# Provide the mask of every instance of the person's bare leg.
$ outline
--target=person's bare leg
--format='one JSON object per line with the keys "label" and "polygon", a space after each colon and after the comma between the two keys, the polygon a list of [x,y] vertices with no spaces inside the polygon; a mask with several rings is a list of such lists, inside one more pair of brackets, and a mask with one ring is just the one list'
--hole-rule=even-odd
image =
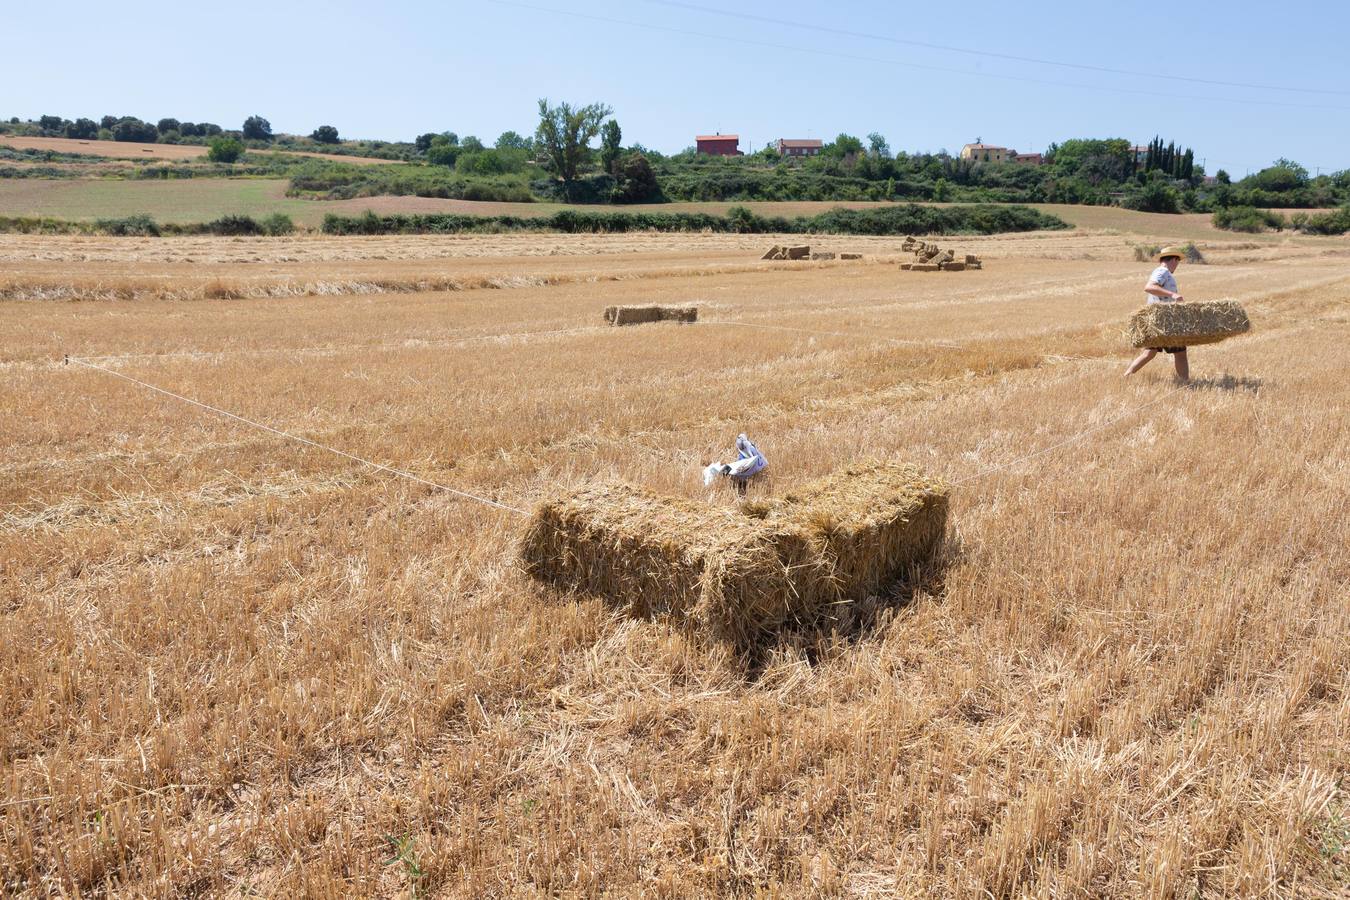
{"label": "person's bare leg", "polygon": [[1184,383],[1189,382],[1189,369],[1187,353],[1184,350],[1173,355],[1175,368],[1178,380]]}
{"label": "person's bare leg", "polygon": [[735,486],[738,497],[746,497],[748,485],[746,480],[742,479],[735,479]]}
{"label": "person's bare leg", "polygon": [[1135,373],[1157,355],[1158,351],[1153,349],[1146,349],[1133,361],[1124,373],[1127,377]]}

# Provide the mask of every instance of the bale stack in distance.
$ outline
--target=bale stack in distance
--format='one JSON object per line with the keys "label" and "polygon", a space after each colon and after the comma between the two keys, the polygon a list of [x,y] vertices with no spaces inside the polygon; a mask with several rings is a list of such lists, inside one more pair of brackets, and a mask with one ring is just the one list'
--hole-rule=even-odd
{"label": "bale stack in distance", "polygon": [[902,251],[914,253],[914,261],[900,264],[901,270],[914,271],[962,271],[968,269],[982,269],[982,263],[978,257],[965,253],[963,261],[956,258],[956,253],[952,250],[943,250],[936,244],[907,236],[902,245]]}
{"label": "bale stack in distance", "polygon": [[842,603],[856,602],[886,586],[935,552],[946,528],[947,488],[911,466],[877,463],[850,468],[751,513],[662,496],[623,484],[595,485],[566,493],[537,506],[520,546],[525,573],[560,589],[598,595],[636,617],[666,619],[710,640],[730,642],[743,650],[784,624],[810,622]]}
{"label": "bale stack in distance", "polygon": [[795,246],[780,246],[774,245],[761,258],[761,260],[798,260],[810,258],[812,254],[809,245]]}
{"label": "bale stack in distance", "polygon": [[604,320],[615,326],[619,326],[667,321],[690,323],[697,322],[697,306],[672,307],[658,306],[610,306],[604,310]]}
{"label": "bale stack in distance", "polygon": [[1243,307],[1234,300],[1149,304],[1134,313],[1129,322],[1128,335],[1133,347],[1159,349],[1171,346],[1187,346],[1213,343],[1251,331],[1250,321]]}
{"label": "bale stack in distance", "polygon": [[836,254],[832,252],[825,252],[812,252],[809,259],[818,261],[823,260],[832,260],[836,259]]}

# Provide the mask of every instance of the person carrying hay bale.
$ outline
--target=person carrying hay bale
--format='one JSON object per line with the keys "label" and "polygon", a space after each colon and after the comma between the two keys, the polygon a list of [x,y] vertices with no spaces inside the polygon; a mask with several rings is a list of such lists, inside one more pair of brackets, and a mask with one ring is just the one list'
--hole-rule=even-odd
{"label": "person carrying hay bale", "polygon": [[[1184,256],[1184,250],[1174,246],[1161,248],[1157,256],[1158,266],[1151,274],[1145,286],[1146,300],[1148,304],[1184,302],[1184,297],[1178,290],[1178,285],[1174,275]],[[1189,382],[1189,367],[1186,346],[1162,347],[1161,351],[1173,356],[1177,379],[1183,383]],[[1126,377],[1132,375],[1153,359],[1160,350],[1146,347],[1133,361],[1124,373]]]}
{"label": "person carrying hay bale", "polygon": [[767,467],[767,460],[761,452],[743,432],[736,440],[737,459],[731,463],[714,462],[704,469],[704,484],[709,487],[718,476],[729,479],[735,487],[738,496],[743,496],[747,493],[748,481]]}

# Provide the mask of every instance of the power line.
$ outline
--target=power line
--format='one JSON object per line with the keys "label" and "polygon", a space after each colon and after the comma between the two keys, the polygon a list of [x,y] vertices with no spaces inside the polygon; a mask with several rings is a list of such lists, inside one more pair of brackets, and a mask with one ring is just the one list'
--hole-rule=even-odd
{"label": "power line", "polygon": [[1044,85],[1079,90],[1189,100],[1204,103],[1227,103],[1311,110],[1350,112],[1350,106],[1331,106],[1319,104],[1302,104],[1263,100],[1180,95],[1172,92],[1092,86],[1019,76],[972,71],[950,67],[908,62],[894,59],[784,44],[664,26],[536,5],[515,0],[487,0],[496,5],[680,35],[742,44],[783,51],[803,53],[862,62],[877,63],[915,69],[983,78]]}
{"label": "power line", "polygon": [[984,57],[1111,74],[1181,81],[1207,85],[1290,92],[1350,96],[1350,91],[1342,90],[1293,87],[1227,81],[1074,63],[919,41],[832,27],[720,9],[674,0],[642,0],[647,3],[756,22],[790,27],[837,35]]}

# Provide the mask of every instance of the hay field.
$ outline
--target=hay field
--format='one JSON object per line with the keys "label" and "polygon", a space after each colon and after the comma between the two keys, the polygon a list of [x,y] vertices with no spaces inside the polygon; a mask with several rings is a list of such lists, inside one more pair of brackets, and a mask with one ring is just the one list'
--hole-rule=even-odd
{"label": "hay field", "polygon": [[[987,261],[983,272],[901,274],[896,240],[827,239],[822,250],[863,249],[861,263],[757,262],[769,240],[719,236],[205,239],[0,238],[0,775],[0,894],[347,896],[1342,896],[1350,875],[1350,503],[1345,419],[1350,240],[1202,244],[1210,263],[1177,272],[1187,297],[1236,297],[1253,317],[1253,333],[1191,353],[1192,386],[1174,391],[1163,360],[1126,382],[1124,328],[1150,266],[1131,261],[1132,236],[1087,231],[950,241]],[[596,598],[560,598],[524,577],[512,556],[524,519],[195,408],[103,372],[60,363],[62,354],[108,357],[97,364],[323,444],[524,510],[549,493],[608,476],[688,499],[706,499],[698,470],[747,430],[771,460],[762,494],[781,494],[868,455],[913,462],[953,483],[946,555],[830,633],[790,633],[746,663],[648,622],[623,620]],[[608,328],[603,308],[627,303],[698,304],[699,324]]]}
{"label": "hay field", "polygon": [[[178,161],[205,158],[209,148],[203,145],[145,144],[141,143],[40,137],[25,137],[0,134],[0,146],[105,157],[112,159],[133,159],[155,161]],[[279,150],[248,150],[250,154],[280,154],[316,158],[362,165],[394,163],[398,161],[375,158],[352,156],[311,151]]]}

